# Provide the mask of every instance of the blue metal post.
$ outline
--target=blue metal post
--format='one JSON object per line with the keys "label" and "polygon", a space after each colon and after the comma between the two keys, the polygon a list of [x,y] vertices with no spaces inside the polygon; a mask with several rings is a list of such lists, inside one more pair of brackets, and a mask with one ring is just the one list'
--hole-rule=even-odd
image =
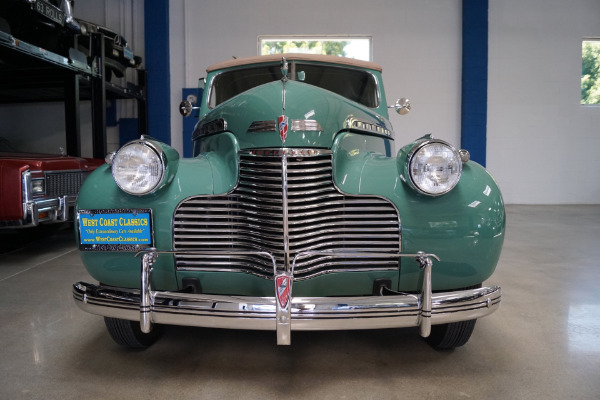
{"label": "blue metal post", "polygon": [[171,134],[170,85],[169,22],[169,0],[144,0],[145,26],[145,57],[144,64],[147,71],[147,86],[148,134],[153,137],[166,143],[171,144]]}
{"label": "blue metal post", "polygon": [[488,73],[488,0],[463,0],[462,46],[462,126],[461,147],[468,150],[471,154],[471,159],[485,166],[486,162],[487,124],[487,95]]}

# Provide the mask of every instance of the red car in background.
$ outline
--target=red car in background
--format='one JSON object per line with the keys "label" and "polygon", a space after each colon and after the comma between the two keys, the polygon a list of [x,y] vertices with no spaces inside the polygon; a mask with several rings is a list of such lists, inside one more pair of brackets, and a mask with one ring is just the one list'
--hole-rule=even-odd
{"label": "red car in background", "polygon": [[72,219],[72,211],[81,185],[89,173],[104,163],[104,160],[90,159],[61,155],[18,152],[6,139],[0,137],[0,228],[37,226],[42,223],[64,222]]}

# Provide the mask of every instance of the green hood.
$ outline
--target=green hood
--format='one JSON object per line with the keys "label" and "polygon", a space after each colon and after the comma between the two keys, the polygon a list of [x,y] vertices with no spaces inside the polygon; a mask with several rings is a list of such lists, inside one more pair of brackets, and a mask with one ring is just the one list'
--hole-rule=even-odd
{"label": "green hood", "polygon": [[[283,147],[314,148],[331,148],[335,137],[340,131],[353,130],[365,132],[373,131],[378,135],[391,138],[392,129],[389,121],[374,110],[351,101],[342,96],[309,84],[295,81],[285,81],[285,112],[283,108],[283,93],[284,83],[279,80],[250,89],[221,104],[205,115],[197,124],[193,136],[197,140],[225,131],[232,132],[242,149],[248,148]],[[283,144],[277,125],[277,118],[283,114],[288,117],[288,133]]]}

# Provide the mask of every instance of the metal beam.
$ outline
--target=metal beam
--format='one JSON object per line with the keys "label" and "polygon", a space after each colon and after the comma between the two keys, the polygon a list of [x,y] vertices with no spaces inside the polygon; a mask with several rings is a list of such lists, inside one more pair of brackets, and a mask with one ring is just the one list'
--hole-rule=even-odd
{"label": "metal beam", "polygon": [[488,0],[463,0],[462,7],[463,20],[462,33],[462,86],[461,147],[468,150],[471,155],[471,159],[485,166],[486,162],[487,128],[487,99],[488,65]]}

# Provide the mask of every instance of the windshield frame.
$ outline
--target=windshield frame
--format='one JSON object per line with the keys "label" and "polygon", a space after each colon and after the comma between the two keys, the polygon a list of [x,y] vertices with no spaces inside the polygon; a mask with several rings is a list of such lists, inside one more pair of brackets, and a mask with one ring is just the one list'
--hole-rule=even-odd
{"label": "windshield frame", "polygon": [[[372,81],[375,92],[374,99],[375,105],[368,105],[361,102],[332,91],[333,92],[353,102],[355,102],[371,109],[378,109],[381,105],[381,85],[376,74],[367,69],[345,65],[331,63],[313,62],[309,60],[288,60],[290,73],[288,75],[290,80],[302,82],[296,78],[296,73],[297,67],[307,65],[332,69],[338,69],[348,71],[354,71],[363,73],[368,76],[368,79]],[[225,100],[218,104],[214,104],[213,98],[214,92],[214,87],[217,79],[222,75],[229,72],[258,69],[276,66],[279,67],[279,63],[267,62],[269,63],[249,64],[244,65],[234,68],[215,72],[207,83],[208,89],[205,97],[206,105],[209,110],[213,109],[219,105],[235,96],[230,97],[229,99]],[[330,90],[320,86],[312,85],[325,90]],[[276,79],[269,82],[278,81]],[[238,95],[246,91],[238,93]],[[305,83],[311,85],[310,83]]]}

